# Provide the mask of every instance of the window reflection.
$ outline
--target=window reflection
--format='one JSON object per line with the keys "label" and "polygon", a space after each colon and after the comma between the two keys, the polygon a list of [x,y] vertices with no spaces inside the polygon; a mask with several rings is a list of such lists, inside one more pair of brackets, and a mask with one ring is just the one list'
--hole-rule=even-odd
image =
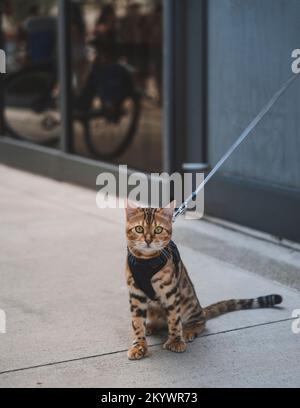
{"label": "window reflection", "polygon": [[[70,75],[72,82],[73,132],[73,153],[116,163],[125,163],[134,168],[152,171],[160,171],[162,166],[162,0],[84,0],[70,0],[69,25],[70,23],[72,71]],[[60,88],[57,70],[58,60],[57,26],[58,4],[57,0],[22,1],[16,0],[6,0],[2,19],[2,35],[7,58],[7,73],[4,80],[4,132],[12,137],[45,145],[58,146],[61,132],[60,101]]]}
{"label": "window reflection", "polygon": [[60,132],[60,117],[58,109],[58,102],[59,90],[56,66],[57,62],[56,54],[57,50],[57,0],[30,1],[6,0],[2,17],[2,32],[4,45],[7,56],[7,74],[5,75],[3,95],[4,101],[4,131],[9,135],[16,138],[42,144],[57,145]]}
{"label": "window reflection", "polygon": [[118,163],[126,163],[132,167],[150,171],[161,170],[162,162],[162,1],[134,1],[116,0],[114,1],[96,1],[72,2],[71,18],[72,24],[72,42],[73,86],[74,150],[78,154]]}

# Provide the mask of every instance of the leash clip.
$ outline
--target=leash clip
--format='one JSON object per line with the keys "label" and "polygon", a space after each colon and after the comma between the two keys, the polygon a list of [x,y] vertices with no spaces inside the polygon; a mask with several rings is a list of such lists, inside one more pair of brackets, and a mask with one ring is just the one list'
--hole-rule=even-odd
{"label": "leash clip", "polygon": [[185,202],[181,204],[181,205],[174,213],[172,218],[172,222],[175,222],[176,219],[179,215],[184,214],[187,208],[188,203],[187,202],[186,200]]}

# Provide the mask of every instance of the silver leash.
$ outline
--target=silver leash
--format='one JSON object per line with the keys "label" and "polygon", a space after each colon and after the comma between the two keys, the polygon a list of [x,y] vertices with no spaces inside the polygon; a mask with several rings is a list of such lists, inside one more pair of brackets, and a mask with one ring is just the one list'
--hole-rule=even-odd
{"label": "silver leash", "polygon": [[173,214],[173,223],[177,217],[185,212],[187,208],[190,201],[194,199],[218,170],[231,155],[235,150],[254,129],[269,111],[276,102],[284,93],[295,79],[298,74],[293,74],[284,84],[273,96],[241,134],[235,142],[221,158],[198,187],[180,206]]}

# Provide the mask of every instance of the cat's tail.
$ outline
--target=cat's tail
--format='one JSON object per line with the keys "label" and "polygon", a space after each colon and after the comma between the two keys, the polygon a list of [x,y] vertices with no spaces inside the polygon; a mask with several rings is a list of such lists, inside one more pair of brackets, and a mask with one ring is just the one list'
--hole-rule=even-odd
{"label": "cat's tail", "polygon": [[251,299],[233,299],[221,301],[208,306],[203,309],[206,319],[211,319],[223,314],[230,312],[235,311],[246,309],[263,308],[273,307],[274,306],[281,303],[283,299],[281,295],[275,294],[270,294],[272,295],[262,296],[257,298]]}

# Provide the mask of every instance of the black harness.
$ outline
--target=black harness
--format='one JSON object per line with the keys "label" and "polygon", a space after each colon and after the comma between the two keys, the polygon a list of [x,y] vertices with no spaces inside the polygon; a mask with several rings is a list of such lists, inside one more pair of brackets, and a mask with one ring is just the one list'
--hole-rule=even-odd
{"label": "black harness", "polygon": [[135,257],[128,249],[128,264],[134,280],[137,287],[141,290],[146,294],[149,299],[156,300],[156,295],[152,285],[151,280],[155,274],[161,270],[166,264],[168,260],[172,257],[176,268],[178,268],[178,265],[181,258],[178,249],[176,245],[173,241],[170,241],[167,247],[163,249],[160,255],[154,258],[147,259],[143,259]]}

